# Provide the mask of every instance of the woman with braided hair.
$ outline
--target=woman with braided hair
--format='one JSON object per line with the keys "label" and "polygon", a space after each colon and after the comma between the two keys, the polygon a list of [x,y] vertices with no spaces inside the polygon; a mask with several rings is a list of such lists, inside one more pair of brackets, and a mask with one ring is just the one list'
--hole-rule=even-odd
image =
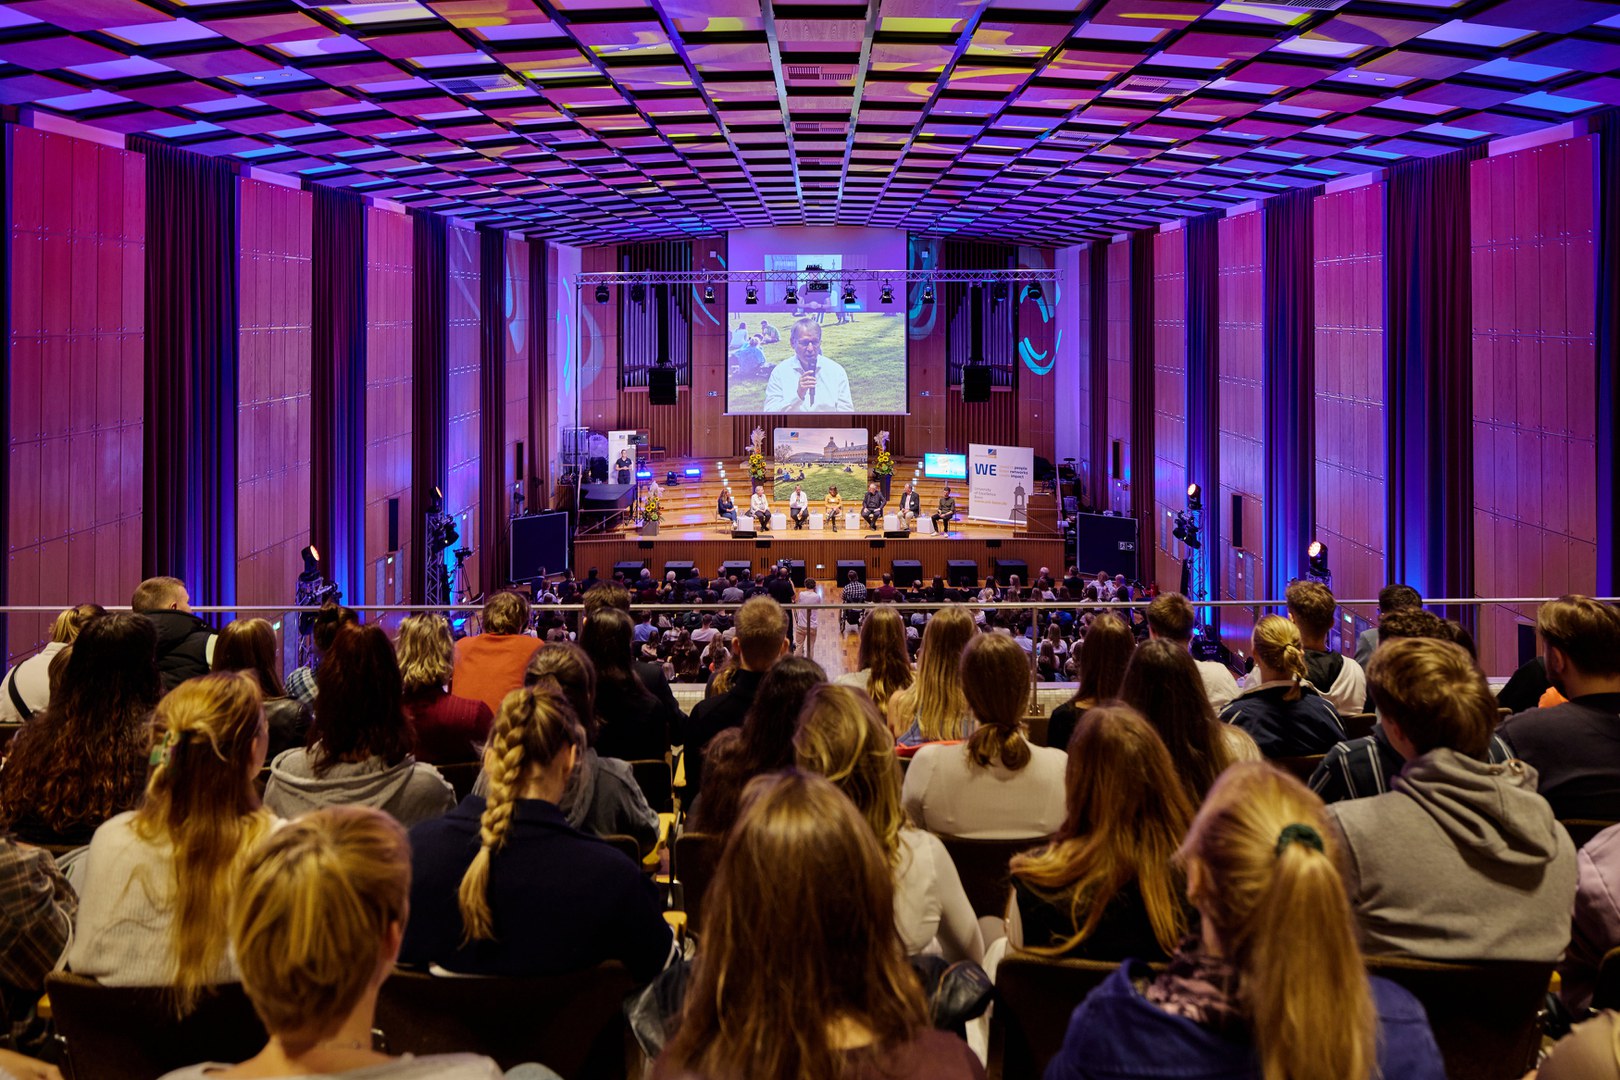
{"label": "woman with braided hair", "polygon": [[617,958],[639,980],[649,980],[662,969],[671,952],[671,936],[650,880],[620,851],[571,827],[559,806],[586,739],[575,712],[553,678],[543,676],[535,686],[509,692],[501,704],[484,757],[489,796],[470,795],[446,817],[417,825],[410,833],[413,869],[409,923],[401,951],[402,964],[437,965],[460,974],[502,976],[568,974]]}

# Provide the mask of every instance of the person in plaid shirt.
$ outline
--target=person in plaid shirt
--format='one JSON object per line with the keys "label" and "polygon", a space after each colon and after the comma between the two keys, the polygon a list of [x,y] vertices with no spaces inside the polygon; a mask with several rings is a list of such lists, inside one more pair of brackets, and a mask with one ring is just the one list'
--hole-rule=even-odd
{"label": "person in plaid shirt", "polygon": [[[6,1014],[13,1020],[12,1037],[25,1037],[47,974],[55,968],[69,941],[78,906],[77,896],[47,850],[20,843],[8,836],[0,835],[0,994]],[[21,1078],[54,1075],[28,1059],[0,1056],[0,1075],[7,1073]]]}

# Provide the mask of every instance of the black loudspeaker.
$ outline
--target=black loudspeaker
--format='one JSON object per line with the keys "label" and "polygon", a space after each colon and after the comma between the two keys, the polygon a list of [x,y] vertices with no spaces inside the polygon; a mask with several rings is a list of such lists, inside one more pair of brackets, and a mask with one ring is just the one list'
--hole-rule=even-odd
{"label": "black loudspeaker", "polygon": [[1020,559],[1004,559],[1000,557],[991,559],[992,567],[992,574],[1000,584],[1005,585],[1009,584],[1010,578],[1015,575],[1019,577],[1021,585],[1029,585],[1029,579],[1027,561]]}
{"label": "black loudspeaker", "polygon": [[731,534],[733,538],[744,539],[750,539],[757,536],[756,521],[751,517],[744,518],[740,516],[738,521],[733,527]]}
{"label": "black loudspeaker", "polygon": [[897,530],[885,530],[883,536],[887,539],[908,539],[912,534],[907,530],[903,529]]}
{"label": "black loudspeaker", "polygon": [[789,570],[790,578],[796,587],[803,587],[806,577],[806,569],[804,560],[789,560]]}
{"label": "black loudspeaker", "polygon": [[896,586],[909,586],[921,583],[923,575],[920,560],[894,560],[891,564],[891,570],[893,581]]}
{"label": "black loudspeaker", "polygon": [[969,364],[963,368],[962,391],[964,403],[988,403],[990,399],[992,378],[990,368],[982,364]]}
{"label": "black loudspeaker", "polygon": [[1113,440],[1111,447],[1111,478],[1115,480],[1123,480],[1122,440]]}
{"label": "black loudspeaker", "polygon": [[1075,563],[1086,576],[1092,575],[1100,569],[1111,575],[1122,574],[1133,581],[1138,577],[1136,544],[1138,533],[1137,519],[1111,515],[1082,513],[1075,517]]}
{"label": "black loudspeaker", "polygon": [[514,482],[520,486],[519,490],[527,493],[528,487],[524,473],[524,442],[520,440],[515,443],[514,450],[514,469],[513,474]]}
{"label": "black loudspeaker", "polygon": [[721,564],[720,571],[722,577],[736,576],[741,583],[751,577],[751,563],[747,561],[726,561]]}
{"label": "black loudspeaker", "polygon": [[400,498],[392,497],[387,500],[387,551],[396,552],[400,550]]}
{"label": "black loudspeaker", "polygon": [[677,580],[685,580],[694,576],[695,572],[693,561],[667,561],[662,565],[665,575],[672,571],[675,573]]}
{"label": "black loudspeaker", "polygon": [[671,406],[677,404],[676,370],[672,367],[659,366],[651,368],[648,373],[649,403],[655,406]]}
{"label": "black loudspeaker", "polygon": [[947,582],[950,586],[960,588],[975,588],[978,584],[978,572],[976,560],[947,560]]}
{"label": "black loudspeaker", "polygon": [[625,581],[633,584],[639,579],[640,571],[645,567],[651,566],[647,561],[622,561],[614,563],[614,574],[622,576]]}
{"label": "black loudspeaker", "polygon": [[856,580],[863,584],[867,582],[866,569],[866,564],[864,560],[839,560],[836,564],[836,584],[841,587],[848,583],[848,575],[851,570],[856,571]]}
{"label": "black loudspeaker", "polygon": [[1243,495],[1234,493],[1231,497],[1231,544],[1234,549],[1244,548],[1243,507]]}
{"label": "black loudspeaker", "polygon": [[569,515],[565,510],[527,515],[510,519],[510,581],[516,583],[535,580],[543,571],[556,572],[570,565],[570,546],[572,534],[569,524]]}

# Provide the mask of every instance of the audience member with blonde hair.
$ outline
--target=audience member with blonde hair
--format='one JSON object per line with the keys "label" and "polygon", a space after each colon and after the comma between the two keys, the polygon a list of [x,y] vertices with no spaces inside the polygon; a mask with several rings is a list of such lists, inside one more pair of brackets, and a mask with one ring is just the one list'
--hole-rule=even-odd
{"label": "audience member with blonde hair", "polygon": [[1065,751],[1080,718],[1086,711],[1117,697],[1136,644],[1134,635],[1123,619],[1111,612],[1094,617],[1082,641],[1076,648],[1079,658],[1077,688],[1072,698],[1052,711],[1047,730],[1047,745]]}
{"label": "audience member with blonde hair", "polygon": [[1220,723],[1209,704],[1200,675],[1187,649],[1167,640],[1150,640],[1134,650],[1118,698],[1135,709],[1155,728],[1170,755],[1193,806],[1199,804],[1220,773],[1233,761],[1262,759],[1254,741],[1241,729]]}
{"label": "audience member with blonde hair", "polygon": [[459,974],[530,976],[578,971],[618,958],[639,980],[649,980],[665,966],[672,939],[650,880],[619,851],[572,828],[558,807],[586,740],[574,710],[551,677],[541,677],[535,687],[511,691],[501,705],[485,755],[489,797],[472,794],[445,817],[420,823],[411,832],[412,865],[411,920],[401,952],[402,962],[418,965],[434,964]]}
{"label": "audience member with blonde hair", "polygon": [[530,657],[543,643],[530,632],[530,606],[527,598],[514,590],[501,590],[489,597],[481,613],[481,633],[463,638],[455,644],[450,690],[455,696],[483,701],[494,714],[507,693],[522,686],[524,670]]}
{"label": "audience member with blonde hair", "polygon": [[[1313,686],[1342,716],[1361,712],[1366,699],[1366,681],[1362,667],[1351,658],[1328,648],[1327,639],[1335,624],[1337,605],[1335,597],[1326,585],[1315,581],[1296,580],[1288,585],[1285,594],[1288,621],[1294,624],[1300,636],[1305,673],[1301,678]],[[1242,681],[1245,688],[1256,686],[1263,676],[1255,669]]]}
{"label": "audience member with blonde hair", "polygon": [[898,745],[910,747],[929,742],[959,740],[971,733],[974,719],[963,691],[961,665],[963,651],[978,631],[966,607],[953,605],[934,612],[924,630],[916,675],[910,686],[891,695],[886,714],[891,731],[896,733]]}
{"label": "audience member with blonde hair", "polygon": [[454,805],[454,790],[434,768],[413,758],[414,739],[404,710],[401,678],[394,650],[383,629],[370,625],[340,629],[317,674],[319,690],[307,748],[289,750],[274,758],[265,791],[265,805],[280,817],[291,818],[313,809],[334,804],[367,806],[383,810],[407,825],[441,815]]}
{"label": "audience member with blonde hair", "polygon": [[1116,703],[1087,710],[1069,745],[1066,776],[1067,813],[1050,846],[1013,857],[1011,867],[1013,894],[1007,925],[1008,947],[1053,956],[1112,961],[1166,959],[1187,933],[1190,922],[1183,877],[1171,861],[1193,817],[1193,807],[1178,783],[1171,757],[1151,725],[1130,707]]}
{"label": "audience member with blonde hair", "polygon": [[263,1051],[239,1065],[203,1064],[169,1073],[163,1080],[235,1080],[256,1077],[338,1076],[369,1080],[499,1080],[502,1071],[490,1059],[467,1054],[393,1058],[373,1050],[372,1031],[379,989],[392,970],[406,926],[411,885],[410,849],[403,829],[388,815],[358,806],[320,809],[276,832],[251,855],[236,887],[237,901],[230,919],[230,936],[244,989],[270,1038]]}
{"label": "audience member with blonde hair", "polygon": [[226,625],[216,638],[212,666],[214,672],[245,671],[255,678],[264,697],[264,711],[270,737],[269,753],[272,758],[285,750],[304,745],[311,718],[309,707],[287,695],[280,672],[275,631],[266,619],[236,619]]}
{"label": "audience member with blonde hair", "polygon": [[963,838],[1004,839],[1050,836],[1064,820],[1066,754],[1061,750],[1030,745],[1024,725],[1030,694],[1029,656],[1006,634],[984,634],[973,637],[962,654],[958,682],[979,725],[965,744],[936,744],[919,747],[903,783],[902,802],[909,819],[930,832]]}
{"label": "audience member with blonde hair", "polygon": [[1049,1080],[1105,1075],[1171,1079],[1193,1076],[1254,1076],[1264,1080],[1442,1080],[1444,1068],[1422,1007],[1408,991],[1366,972],[1340,870],[1344,857],[1320,802],[1298,781],[1267,764],[1240,763],[1225,772],[1211,789],[1177,855],[1186,872],[1189,899],[1200,915],[1201,934],[1177,954],[1168,971],[1156,977],[1138,961],[1121,966],[1075,1010],[1062,1048],[1045,1073]]}
{"label": "audience member with blonde hair", "polygon": [[54,619],[49,640],[38,652],[13,666],[0,681],[0,723],[23,723],[44,710],[51,698],[48,672],[52,658],[75,641],[80,631],[92,618],[106,613],[99,604],[85,603],[63,610]]}
{"label": "audience member with blonde hair", "polygon": [[827,777],[851,800],[870,825],[893,872],[896,926],[908,954],[922,953],[937,941],[940,953],[949,961],[982,961],[983,949],[981,930],[950,855],[936,836],[907,824],[901,807],[899,770],[892,737],[869,697],[847,686],[824,685],[810,690],[800,714],[793,743],[798,768]]}
{"label": "audience member with blonde hair", "polygon": [[257,679],[243,671],[202,676],[182,682],[158,705],[157,720],[166,737],[154,754],[154,766],[141,809],[112,817],[96,831],[82,869],[78,918],[66,964],[75,972],[112,986],[164,986],[173,988],[178,1010],[186,1013],[210,985],[237,981],[237,968],[229,952],[227,922],[239,873],[260,840],[272,830],[273,817],[261,807],[254,781],[264,763],[269,738]]}
{"label": "audience member with blonde hair", "polygon": [[914,681],[903,621],[893,606],[879,605],[867,613],[860,626],[856,671],[839,676],[834,682],[864,690],[877,708],[880,715],[886,715],[888,704],[895,694],[911,686]]}
{"label": "audience member with blonde hair", "polygon": [[1240,692],[1220,714],[1219,720],[1247,731],[1267,758],[1301,757],[1326,753],[1348,736],[1333,705],[1317,691],[1307,677],[1306,658],[1297,626],[1279,615],[1266,615],[1257,622],[1252,633],[1252,649],[1260,681]]}
{"label": "audience member with blonde hair", "polygon": [[967,1080],[984,1076],[978,1060],[959,1038],[929,1029],[927,1004],[895,930],[892,870],[876,837],[853,803],[822,777],[790,771],[754,780],[705,899],[703,946],[695,962],[678,1029],[651,1071],[651,1080],[746,1080],[753,1077],[884,1078],[891,1080]]}
{"label": "audience member with blonde hair", "polygon": [[1336,803],[1327,809],[1343,837],[1349,856],[1348,888],[1369,954],[1410,956],[1430,960],[1557,961],[1570,941],[1570,914],[1575,903],[1577,870],[1574,844],[1537,791],[1535,768],[1517,759],[1494,765],[1484,760],[1496,713],[1495,698],[1475,663],[1459,645],[1430,639],[1403,639],[1382,643],[1369,663],[1372,692],[1386,736],[1407,762],[1387,794]]}
{"label": "audience member with blonde hair", "polygon": [[415,756],[421,761],[436,765],[477,762],[493,721],[493,709],[482,700],[452,694],[449,689],[455,660],[454,643],[447,620],[439,614],[423,613],[406,616],[400,623],[395,644],[401,675],[404,707],[415,734]]}

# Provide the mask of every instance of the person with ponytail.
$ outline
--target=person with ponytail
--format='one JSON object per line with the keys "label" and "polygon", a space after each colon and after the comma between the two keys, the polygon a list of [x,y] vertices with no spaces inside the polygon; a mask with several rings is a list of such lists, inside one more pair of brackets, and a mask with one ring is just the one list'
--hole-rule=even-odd
{"label": "person with ponytail", "polygon": [[1266,758],[1300,757],[1324,754],[1349,737],[1335,708],[1308,679],[1306,656],[1298,627],[1288,619],[1278,615],[1266,615],[1257,622],[1252,633],[1252,647],[1260,682],[1240,692],[1220,714],[1220,720],[1248,732]]}
{"label": "person with ponytail", "polygon": [[965,607],[954,605],[936,611],[929,619],[924,630],[915,678],[910,685],[891,694],[887,703],[886,715],[891,731],[897,735],[897,745],[913,748],[926,742],[959,740],[972,732],[974,719],[964,695],[960,670],[963,651],[977,632],[973,619]]}
{"label": "person with ponytail", "polygon": [[1047,732],[1047,745],[1060,750],[1066,750],[1080,718],[1085,712],[1118,696],[1136,643],[1134,634],[1122,618],[1105,612],[1093,619],[1081,643],[1076,646],[1079,662],[1077,687],[1073,698],[1051,711]]}
{"label": "person with ponytail", "polygon": [[401,963],[424,966],[432,963],[461,975],[534,976],[570,973],[616,958],[639,980],[648,981],[663,968],[671,952],[671,935],[649,877],[615,848],[570,826],[559,806],[586,740],[576,713],[552,677],[541,677],[535,686],[509,692],[501,703],[484,757],[489,795],[471,794],[445,817],[419,824],[410,831],[412,854],[411,918],[401,950]]}
{"label": "person with ponytail", "polygon": [[1266,763],[1233,764],[1213,785],[1176,856],[1186,875],[1188,898],[1200,915],[1200,933],[1183,944],[1165,973],[1156,976],[1140,961],[1126,962],[1075,1009],[1062,1048],[1046,1070],[1046,1080],[1254,1077],[1260,1080],[1443,1080],[1444,1067],[1422,1006],[1407,990],[1366,972],[1341,871],[1344,855],[1320,801],[1301,782]]}
{"label": "person with ponytail", "polygon": [[211,985],[238,981],[237,967],[229,952],[227,923],[237,875],[254,846],[271,830],[276,821],[261,807],[254,781],[263,765],[269,740],[258,681],[249,673],[228,671],[181,682],[157,707],[157,721],[167,735],[152,754],[153,768],[141,808],[111,818],[96,831],[85,858],[75,936],[66,958],[72,971],[113,986],[165,986],[173,989],[177,1011],[186,1014]]}
{"label": "person with ponytail", "polygon": [[924,745],[917,751],[903,783],[902,800],[909,819],[930,832],[963,838],[1006,839],[1050,836],[1064,818],[1066,753],[1061,750],[1030,745],[1024,723],[1031,688],[1029,655],[1008,634],[990,633],[973,636],[962,655],[959,676],[967,704],[980,724],[965,744]]}
{"label": "person with ponytail", "polygon": [[913,684],[914,676],[907,647],[904,623],[894,606],[878,605],[866,614],[860,625],[857,670],[840,676],[834,680],[838,684],[856,687],[866,692],[876,706],[880,714],[885,716],[890,698]]}

